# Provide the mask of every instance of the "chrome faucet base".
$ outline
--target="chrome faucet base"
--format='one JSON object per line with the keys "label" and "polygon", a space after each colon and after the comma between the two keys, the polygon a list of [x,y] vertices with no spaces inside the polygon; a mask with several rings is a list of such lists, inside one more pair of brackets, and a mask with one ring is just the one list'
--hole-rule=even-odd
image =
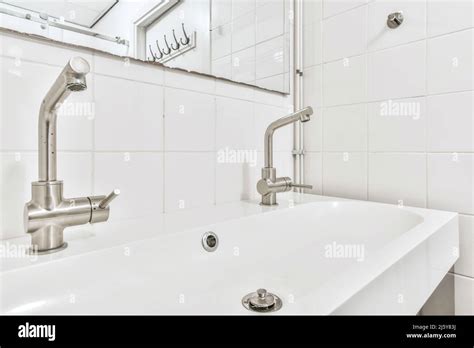
{"label": "chrome faucet base", "polygon": [[33,246],[28,250],[28,254],[31,255],[46,255],[58,252],[63,250],[67,248],[69,243],[65,242],[60,246],[58,247],[53,249],[43,250],[36,250],[38,249],[34,246]]}
{"label": "chrome faucet base", "polygon": [[64,249],[63,231],[66,227],[75,226],[95,222],[107,221],[109,214],[109,207],[101,208],[97,207],[106,197],[102,196],[71,198],[63,198],[63,181],[47,181],[45,182],[32,182],[32,200],[25,205],[24,216],[25,232],[31,234],[31,239],[34,249],[39,252],[48,251],[54,252]]}
{"label": "chrome faucet base", "polygon": [[[260,182],[260,185],[264,184],[263,180],[269,180],[273,182],[275,182],[276,178],[276,168],[262,168],[262,179],[257,183],[257,187]],[[266,194],[262,195],[262,200],[259,205],[278,205],[276,198],[276,192],[271,191],[273,192],[269,192]]]}

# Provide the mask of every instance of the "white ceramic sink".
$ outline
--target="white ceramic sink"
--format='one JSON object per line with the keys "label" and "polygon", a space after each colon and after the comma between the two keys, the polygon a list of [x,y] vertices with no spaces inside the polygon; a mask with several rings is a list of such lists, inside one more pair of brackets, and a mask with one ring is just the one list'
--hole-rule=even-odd
{"label": "white ceramic sink", "polygon": [[[110,230],[110,237],[115,232],[122,244],[108,247],[104,243],[94,244],[94,238],[71,240],[66,251],[50,256],[41,256],[33,263],[26,258],[15,262],[6,262],[0,275],[0,312],[4,314],[251,314],[241,304],[242,296],[259,288],[265,288],[281,297],[284,305],[278,314],[416,314],[457,259],[458,237],[458,221],[455,213],[299,194],[279,195],[280,205],[276,208],[261,207],[255,202],[241,202],[198,211],[164,214],[163,220],[143,220],[102,224],[101,228]],[[207,231],[214,231],[219,236],[219,246],[215,252],[205,252],[200,239]],[[149,230],[138,240],[120,239],[125,235],[137,234],[131,227]]]}

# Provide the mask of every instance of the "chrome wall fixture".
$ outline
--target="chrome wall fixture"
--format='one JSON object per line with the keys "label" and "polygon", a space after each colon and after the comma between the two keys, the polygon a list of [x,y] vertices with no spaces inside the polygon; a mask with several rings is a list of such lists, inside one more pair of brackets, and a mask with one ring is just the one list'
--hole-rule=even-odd
{"label": "chrome wall fixture", "polygon": [[281,118],[271,123],[268,127],[265,133],[264,148],[264,167],[261,172],[261,178],[257,184],[257,190],[261,197],[261,205],[277,205],[276,193],[289,191],[293,188],[305,188],[312,189],[312,185],[306,185],[294,184],[290,177],[276,177],[276,168],[273,167],[273,137],[274,131],[282,127],[299,121],[304,122],[309,121],[313,111],[311,107],[307,107],[287,116]]}
{"label": "chrome wall fixture", "polygon": [[185,29],[184,22],[181,26],[182,33],[182,37],[178,40],[175,29],[172,29],[173,41],[170,45],[166,34],[163,35],[164,48],[161,48],[158,40],[155,40],[156,48],[156,54],[151,44],[148,45],[150,56],[149,60],[157,62],[164,62],[171,59],[184,52],[195,47],[195,32],[193,36],[194,40],[188,35]]}
{"label": "chrome wall fixture", "polygon": [[63,232],[66,227],[98,222],[107,221],[109,216],[109,203],[121,193],[118,189],[114,190],[107,196],[94,196],[74,198],[63,198],[63,182],[57,180],[57,150],[56,146],[57,130],[57,111],[61,105],[71,93],[87,89],[86,76],[90,72],[90,67],[87,61],[80,57],[75,57],[70,60],[56,80],[42,102],[39,115],[38,130],[39,164],[38,162],[39,177],[38,181],[32,183],[32,198],[24,207],[24,219],[25,231],[31,235],[32,251],[42,253],[49,253],[64,249],[67,245],[63,239]]}
{"label": "chrome wall fixture", "polygon": [[403,22],[404,20],[403,12],[399,11],[398,11],[388,15],[387,21],[387,25],[390,29],[394,29],[399,27]]}

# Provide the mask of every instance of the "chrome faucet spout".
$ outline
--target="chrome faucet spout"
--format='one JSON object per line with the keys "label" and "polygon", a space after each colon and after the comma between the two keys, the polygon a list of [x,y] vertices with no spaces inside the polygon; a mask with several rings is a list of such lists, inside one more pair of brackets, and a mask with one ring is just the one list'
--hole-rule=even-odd
{"label": "chrome faucet spout", "polygon": [[306,122],[310,120],[310,116],[313,114],[313,110],[311,107],[307,107],[294,113],[276,120],[270,124],[267,128],[265,133],[264,148],[264,165],[267,169],[273,167],[273,135],[276,130],[287,125],[297,122],[297,121]]}
{"label": "chrome faucet spout", "polygon": [[287,177],[276,178],[276,170],[273,166],[273,135],[276,130],[282,127],[299,121],[304,122],[309,121],[313,111],[311,107],[307,107],[294,113],[279,119],[271,123],[266,130],[264,141],[264,167],[262,168],[261,177],[257,184],[257,190],[261,196],[261,205],[277,205],[276,193],[290,191],[293,187],[308,188],[313,188],[309,185],[297,185],[292,182],[291,178]]}
{"label": "chrome faucet spout", "polygon": [[72,92],[87,90],[86,75],[90,72],[90,67],[87,61],[80,57],[73,57],[66,65],[52,86],[42,102],[40,109],[38,129],[39,163],[38,169],[40,182],[57,180],[56,142],[57,122],[57,111],[70,94]]}

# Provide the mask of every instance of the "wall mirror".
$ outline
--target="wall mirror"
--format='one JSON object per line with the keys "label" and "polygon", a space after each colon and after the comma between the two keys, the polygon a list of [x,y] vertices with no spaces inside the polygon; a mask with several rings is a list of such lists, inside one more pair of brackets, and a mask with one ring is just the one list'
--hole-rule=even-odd
{"label": "wall mirror", "polygon": [[57,41],[88,47],[121,56],[162,63],[167,66],[216,76],[284,93],[289,93],[290,83],[290,50],[292,38],[292,0],[0,0],[0,27],[24,33],[37,35]]}

